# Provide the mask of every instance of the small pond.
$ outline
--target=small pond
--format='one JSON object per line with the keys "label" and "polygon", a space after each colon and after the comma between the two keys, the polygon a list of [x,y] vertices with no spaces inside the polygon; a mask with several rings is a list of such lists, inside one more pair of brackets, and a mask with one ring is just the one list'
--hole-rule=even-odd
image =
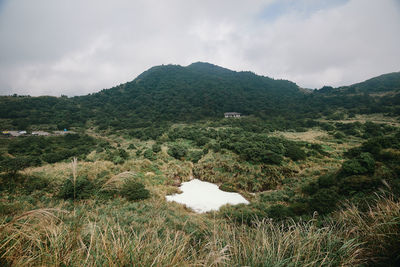
{"label": "small pond", "polygon": [[183,204],[192,209],[196,212],[201,213],[219,209],[222,206],[226,204],[236,205],[237,204],[250,204],[244,197],[237,193],[227,192],[220,190],[217,185],[207,182],[201,181],[197,179],[190,180],[192,181],[182,183],[180,189],[183,193],[166,196],[167,201],[174,201]]}

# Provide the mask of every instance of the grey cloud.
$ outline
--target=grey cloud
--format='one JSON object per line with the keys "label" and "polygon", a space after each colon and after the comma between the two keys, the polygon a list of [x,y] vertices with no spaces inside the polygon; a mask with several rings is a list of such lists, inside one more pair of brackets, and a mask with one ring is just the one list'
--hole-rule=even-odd
{"label": "grey cloud", "polygon": [[176,0],[165,1],[147,0],[128,1],[80,0],[59,1],[49,0],[9,0],[0,5],[0,94],[18,94],[80,95],[110,87],[130,80],[151,66],[170,63],[186,65],[196,61],[206,61],[237,70],[250,70],[262,75],[290,79],[305,87],[319,87],[325,84],[340,85],[359,81],[381,73],[399,70],[400,54],[400,38],[397,33],[400,25],[400,12],[396,0],[370,1],[353,0],[315,10],[308,16],[304,17],[304,8],[313,8],[315,0],[303,0],[304,4],[301,10],[293,9],[272,21],[260,18],[260,14],[279,0],[266,1],[256,0],[249,1],[229,0],[216,1]]}

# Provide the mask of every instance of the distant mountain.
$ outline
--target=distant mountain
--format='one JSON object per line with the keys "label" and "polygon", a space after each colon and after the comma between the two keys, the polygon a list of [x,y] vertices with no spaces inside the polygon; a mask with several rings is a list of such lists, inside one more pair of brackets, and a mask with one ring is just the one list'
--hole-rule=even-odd
{"label": "distant mountain", "polygon": [[394,91],[399,92],[400,90],[400,72],[393,72],[395,73],[391,73],[378,76],[374,78],[372,78],[360,83],[354,84],[348,87],[348,89],[354,90],[358,92],[376,93],[383,92]]}
{"label": "distant mountain", "polygon": [[[268,118],[283,117],[288,119],[313,118],[333,112],[339,108],[356,113],[391,112],[397,114],[399,104],[400,73],[387,74],[350,86],[337,88],[327,87],[312,91],[300,89],[295,83],[285,80],[276,80],[249,72],[238,72],[207,63],[197,62],[185,67],[177,65],[165,65],[153,67],[141,74],[132,81],[97,93],[69,98],[65,97],[16,97],[6,96],[0,97],[0,128],[15,128],[22,129],[34,124],[50,124],[62,128],[73,126],[82,126],[88,123],[105,128],[110,126],[116,128],[132,128],[145,127],[166,122],[194,121],[203,119],[222,118],[224,112],[236,112]],[[378,99],[372,94],[393,91],[393,94]]]}
{"label": "distant mountain", "polygon": [[[80,102],[92,110],[100,111],[96,119],[101,121],[104,116],[108,117],[112,114],[116,119],[135,124],[139,121],[157,120],[162,121],[190,121],[215,117],[222,117],[224,112],[232,111],[247,114],[255,114],[261,112],[283,108],[286,104],[285,100],[303,95],[295,83],[283,80],[276,80],[266,77],[256,75],[250,72],[236,72],[207,63],[198,62],[185,67],[175,65],[157,66],[146,71],[131,82],[91,95],[80,97]],[[102,113],[99,107],[104,107]]]}
{"label": "distant mountain", "polygon": [[356,93],[361,94],[368,93],[372,94],[376,94],[388,92],[400,92],[400,72],[394,72],[392,73],[384,74],[353,85],[335,88],[328,86],[323,87],[319,90],[315,90],[314,92],[318,93],[322,93],[333,94],[331,93],[354,94]]}

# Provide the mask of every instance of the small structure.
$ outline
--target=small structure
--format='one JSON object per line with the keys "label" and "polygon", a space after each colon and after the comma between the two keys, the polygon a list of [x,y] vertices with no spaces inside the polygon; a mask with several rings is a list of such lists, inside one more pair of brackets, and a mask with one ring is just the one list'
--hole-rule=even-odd
{"label": "small structure", "polygon": [[17,136],[23,135],[18,131],[9,131],[9,134],[14,137],[19,137]]}
{"label": "small structure", "polygon": [[64,128],[64,131],[55,131],[54,130],[53,135],[59,136],[60,135],[73,134],[76,132],[70,131],[66,131]]}
{"label": "small structure", "polygon": [[47,136],[51,135],[47,132],[43,131],[36,131],[32,132],[32,135],[39,136]]}
{"label": "small structure", "polygon": [[241,113],[233,112],[227,112],[225,113],[224,114],[225,118],[228,118],[233,117],[237,118],[241,116]]}
{"label": "small structure", "polygon": [[2,131],[2,134],[6,136],[10,136],[11,135],[9,131],[5,130],[6,131]]}

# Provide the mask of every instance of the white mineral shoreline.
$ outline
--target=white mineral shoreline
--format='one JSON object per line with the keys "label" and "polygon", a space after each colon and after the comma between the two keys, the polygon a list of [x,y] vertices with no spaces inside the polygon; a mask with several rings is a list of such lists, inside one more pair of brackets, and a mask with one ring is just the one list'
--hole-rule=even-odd
{"label": "white mineral shoreline", "polygon": [[214,210],[216,211],[222,206],[228,204],[232,205],[243,204],[250,204],[244,197],[237,193],[230,192],[226,192],[219,189],[217,185],[208,182],[204,182],[197,179],[190,180],[192,181],[182,183],[180,189],[183,193],[166,196],[167,201],[174,201],[185,205],[189,208],[193,209],[196,213],[202,213]]}

